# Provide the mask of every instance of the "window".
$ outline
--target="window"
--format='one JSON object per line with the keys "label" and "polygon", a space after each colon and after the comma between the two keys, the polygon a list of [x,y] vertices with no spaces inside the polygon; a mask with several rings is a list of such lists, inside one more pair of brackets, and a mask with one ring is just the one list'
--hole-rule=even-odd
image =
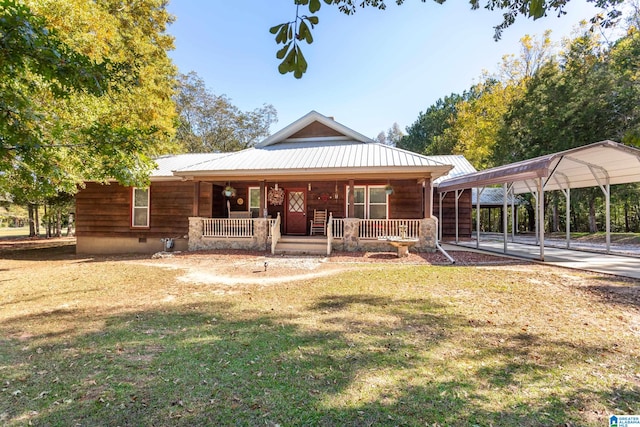
{"label": "window", "polygon": [[249,187],[249,195],[248,208],[251,213],[252,218],[256,218],[261,217],[260,210],[260,187]]}
{"label": "window", "polygon": [[[359,186],[354,188],[354,199],[355,217],[363,219],[387,219],[387,203],[388,198],[384,188],[384,186]],[[348,209],[348,193],[350,188],[347,186],[347,211]]]}
{"label": "window", "polygon": [[132,227],[149,227],[149,205],[150,207],[149,199],[150,193],[148,187],[147,189],[133,188],[132,195]]}

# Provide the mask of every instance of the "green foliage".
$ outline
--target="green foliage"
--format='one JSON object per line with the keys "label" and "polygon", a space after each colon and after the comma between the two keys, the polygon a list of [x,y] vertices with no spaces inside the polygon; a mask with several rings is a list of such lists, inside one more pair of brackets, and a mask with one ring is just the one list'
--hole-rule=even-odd
{"label": "green foliage", "polygon": [[433,155],[440,154],[451,154],[457,141],[446,138],[445,132],[455,120],[458,105],[466,99],[474,96],[472,90],[461,95],[457,94],[452,94],[438,100],[424,112],[420,112],[418,119],[406,129],[408,133],[397,144],[398,147],[414,152]]}
{"label": "green foliage", "polygon": [[244,112],[232,104],[230,99],[223,95],[218,96],[210,92],[206,87],[204,82],[194,71],[186,75],[180,75],[178,89],[174,97],[179,115],[176,140],[186,152],[224,152],[241,150],[252,146],[268,135],[271,124],[277,122],[277,113],[273,105],[265,105],[252,111]]}
{"label": "green foliage", "polygon": [[[308,65],[300,46],[300,42],[304,41],[308,44],[313,43],[313,37],[311,31],[319,22],[319,18],[314,15],[308,16],[299,14],[300,6],[306,6],[312,14],[317,12],[321,9],[321,4],[320,0],[294,0],[296,7],[296,16],[295,20],[277,25],[270,28],[270,33],[274,35],[276,43],[284,45],[277,51],[276,56],[281,62],[277,68],[281,74],[293,73],[294,77],[300,79],[307,70]],[[322,0],[327,4],[331,4],[332,0]]]}
{"label": "green foliage", "polygon": [[117,179],[126,184],[144,184],[153,163],[149,157],[171,150],[175,111],[171,98],[175,70],[166,53],[172,46],[172,38],[162,33],[171,18],[166,12],[163,0],[146,0],[123,6],[119,0],[104,0],[89,2],[34,0],[23,2],[0,0],[0,156],[0,184],[18,199],[37,204],[61,191],[72,193],[86,180]]}
{"label": "green foliage", "polygon": [[[307,70],[308,65],[302,53],[299,41],[304,40],[310,45],[313,41],[311,31],[319,22],[319,18],[315,15],[308,16],[300,13],[300,7],[305,6],[312,15],[321,9],[321,0],[293,0],[296,7],[296,16],[294,20],[271,27],[270,31],[275,37],[276,43],[284,45],[277,52],[276,57],[282,61],[277,68],[281,74],[293,73],[294,77],[301,78]],[[472,10],[482,7],[491,11],[496,10],[502,11],[503,21],[494,27],[494,37],[496,41],[500,39],[503,31],[514,24],[519,15],[536,20],[545,17],[549,13],[553,13],[560,17],[566,13],[564,9],[570,0],[486,0],[482,5],[480,0],[470,0]],[[617,23],[622,14],[618,7],[625,0],[586,0],[604,11],[595,15],[591,21],[593,26],[610,27]],[[372,7],[381,10],[385,10],[387,6],[384,0],[322,0],[328,5],[335,5],[339,11],[347,15],[353,15],[358,8]],[[405,0],[394,0],[397,5],[403,4]],[[439,4],[443,4],[447,0],[433,0]],[[421,0],[424,4],[427,0]]]}

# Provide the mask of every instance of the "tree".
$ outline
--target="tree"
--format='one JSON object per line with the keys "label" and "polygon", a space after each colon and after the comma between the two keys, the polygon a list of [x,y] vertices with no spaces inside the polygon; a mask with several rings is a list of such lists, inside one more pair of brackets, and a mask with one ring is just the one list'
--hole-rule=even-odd
{"label": "tree", "polygon": [[462,95],[456,94],[452,94],[439,99],[424,112],[420,112],[417,120],[413,124],[406,128],[407,134],[397,143],[397,147],[418,153],[435,155],[438,154],[451,154],[457,141],[445,139],[445,130],[450,127],[457,113],[457,107],[459,103],[472,94],[466,92]]}
{"label": "tree", "polygon": [[203,80],[193,71],[186,75],[180,75],[178,89],[174,98],[179,115],[176,139],[183,149],[189,152],[224,152],[241,150],[252,146],[261,139],[269,135],[269,127],[277,121],[277,113],[273,105],[265,105],[252,111],[243,112],[231,103],[231,100],[224,95],[217,96],[207,89]]}
{"label": "tree", "polygon": [[386,144],[387,142],[387,138],[384,131],[382,131],[378,133],[378,135],[373,139],[377,142],[381,144]]}
{"label": "tree", "polygon": [[388,129],[386,137],[386,143],[391,146],[396,146],[401,141],[404,136],[403,132],[398,124],[399,123],[394,122],[391,128]]}
{"label": "tree", "polygon": [[[281,45],[275,56],[282,61],[277,68],[281,74],[293,73],[295,78],[301,78],[307,69],[308,64],[302,53],[301,44],[302,40],[311,45],[314,40],[311,30],[319,23],[319,17],[315,15],[321,8],[322,4],[321,0],[293,0],[296,7],[296,14],[294,20],[271,27],[270,31],[275,37],[276,44]],[[494,27],[494,37],[496,41],[500,39],[503,31],[513,24],[520,15],[534,19],[539,19],[552,12],[559,17],[565,14],[564,8],[570,0],[547,1],[543,0],[486,0],[483,5],[479,0],[470,0],[471,8],[475,10],[481,7],[490,10],[499,10],[503,12],[503,21]],[[593,26],[609,27],[617,23],[621,15],[621,11],[617,7],[625,0],[587,0],[602,9],[604,13],[599,13],[591,19]],[[382,10],[386,9],[385,0],[322,0],[325,4],[336,6],[340,12],[349,15],[354,14],[358,8],[373,7]],[[401,5],[406,0],[395,0],[396,4]],[[433,0],[437,3],[442,4],[447,0]],[[304,14],[307,9],[311,15]]]}
{"label": "tree", "polygon": [[153,165],[151,156],[173,150],[171,146],[175,109],[171,99],[175,70],[166,52],[172,48],[172,38],[164,33],[166,25],[171,19],[164,8],[164,0],[146,0],[124,5],[119,0],[98,0],[91,2],[77,2],[50,0],[0,0],[0,165],[0,185],[26,204],[36,205],[61,192],[74,194],[84,181],[116,179],[125,185],[145,185]]}
{"label": "tree", "polygon": [[444,138],[455,142],[453,153],[462,154],[478,169],[483,169],[497,165],[492,160],[495,142],[502,125],[503,117],[509,106],[522,90],[522,85],[503,83],[488,78],[486,81],[475,86],[474,91],[480,95],[473,98],[462,101],[457,105],[457,115],[451,119],[451,126],[444,131]]}

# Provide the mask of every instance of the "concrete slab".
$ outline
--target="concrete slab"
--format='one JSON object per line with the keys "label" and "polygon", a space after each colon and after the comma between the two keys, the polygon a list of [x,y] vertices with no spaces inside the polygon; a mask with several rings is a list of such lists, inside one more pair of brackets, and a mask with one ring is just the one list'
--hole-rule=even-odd
{"label": "concrete slab", "polygon": [[[552,265],[632,278],[640,280],[640,258],[620,255],[610,255],[599,253],[555,248],[545,246],[545,258],[544,263]],[[539,262],[539,247],[535,245],[530,245],[518,243],[508,243],[507,251],[505,255],[503,242],[493,241],[481,241],[479,251],[498,255],[514,257]],[[443,245],[447,251],[464,250],[477,250],[475,241],[468,241],[455,244],[447,244]]]}

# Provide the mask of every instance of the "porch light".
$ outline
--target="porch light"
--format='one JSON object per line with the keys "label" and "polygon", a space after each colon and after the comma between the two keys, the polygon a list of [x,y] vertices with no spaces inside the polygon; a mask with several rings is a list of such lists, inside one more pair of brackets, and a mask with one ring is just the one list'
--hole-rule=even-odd
{"label": "porch light", "polygon": [[334,192],[334,199],[336,199],[337,200],[339,196],[338,187],[338,186],[336,181]]}
{"label": "porch light", "polygon": [[308,191],[311,191],[312,189],[311,183],[308,183]]}

